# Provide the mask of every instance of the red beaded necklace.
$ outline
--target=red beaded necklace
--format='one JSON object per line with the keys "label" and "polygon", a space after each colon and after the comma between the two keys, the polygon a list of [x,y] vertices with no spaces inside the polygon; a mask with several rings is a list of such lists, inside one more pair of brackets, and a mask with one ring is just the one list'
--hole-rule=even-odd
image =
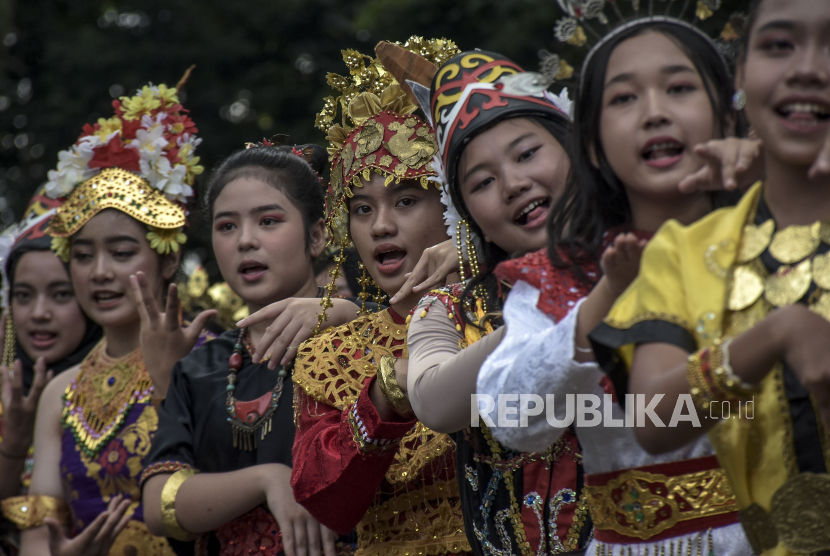
{"label": "red beaded necklace", "polygon": [[234,393],[237,381],[237,373],[242,367],[242,350],[245,349],[247,328],[242,328],[232,354],[229,358],[229,369],[226,408],[229,415],[228,419],[233,431],[233,447],[247,451],[253,451],[258,445],[257,432],[261,441],[272,429],[272,417],[279,405],[283,389],[284,378],[288,376],[288,371],[283,368],[279,370],[277,383],[272,391],[252,401],[239,401],[234,398]]}

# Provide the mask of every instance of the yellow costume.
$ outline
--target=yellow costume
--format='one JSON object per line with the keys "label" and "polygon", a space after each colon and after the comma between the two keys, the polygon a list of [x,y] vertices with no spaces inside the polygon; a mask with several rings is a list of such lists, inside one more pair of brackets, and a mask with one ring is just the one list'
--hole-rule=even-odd
{"label": "yellow costume", "polygon": [[[734,337],[754,326],[776,307],[801,301],[828,319],[827,303],[830,299],[827,261],[830,252],[828,223],[789,227],[774,234],[775,224],[762,197],[762,184],[756,184],[736,207],[718,210],[687,228],[669,220],[645,249],[639,276],[616,304],[603,325],[591,334],[597,345],[597,357],[618,385],[625,381],[636,344],[654,342],[674,344],[690,352],[713,345],[721,338]],[[827,512],[823,512],[830,483],[828,439],[812,402],[792,371],[779,362],[765,378],[753,404],[739,409],[733,401],[730,418],[722,420],[709,434],[734,491],[748,536],[773,555],[809,552],[828,547]]]}

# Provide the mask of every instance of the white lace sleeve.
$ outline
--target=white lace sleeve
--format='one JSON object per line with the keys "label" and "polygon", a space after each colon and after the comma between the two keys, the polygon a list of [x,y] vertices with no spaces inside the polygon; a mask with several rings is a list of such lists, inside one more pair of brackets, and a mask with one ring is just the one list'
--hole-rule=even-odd
{"label": "white lace sleeve", "polygon": [[[521,394],[538,394],[544,401],[546,394],[555,394],[558,403],[554,404],[553,416],[560,421],[565,417],[565,397],[560,394],[594,393],[602,375],[597,363],[579,363],[574,360],[574,338],[578,311],[582,301],[578,302],[568,315],[557,323],[537,308],[539,290],[520,280],[513,287],[504,306],[504,318],[507,330],[504,338],[496,350],[489,356],[480,370],[477,380],[477,394],[491,396],[495,401],[495,410],[489,414],[496,426],[491,428],[494,437],[505,446],[525,452],[542,452],[559,438],[565,429],[552,427],[547,421],[548,405],[542,413],[534,415],[527,411],[532,405],[518,403]],[[498,395],[515,394],[517,401],[499,404]],[[509,412],[499,416],[499,409],[512,408]],[[527,426],[518,426],[526,420]]]}

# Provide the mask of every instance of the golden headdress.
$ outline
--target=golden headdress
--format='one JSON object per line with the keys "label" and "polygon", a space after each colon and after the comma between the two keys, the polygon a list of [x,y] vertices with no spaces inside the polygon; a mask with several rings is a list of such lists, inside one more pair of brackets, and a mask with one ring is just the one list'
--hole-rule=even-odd
{"label": "golden headdress", "polygon": [[133,96],[113,101],[115,115],[108,119],[100,118],[96,124],[84,126],[82,135],[70,149],[60,152],[57,168],[49,172],[49,180],[45,187],[46,196],[62,201],[50,223],[49,233],[53,238],[53,248],[64,261],[69,258],[69,238],[102,210],[112,208],[122,211],[148,226],[147,238],[152,248],[163,255],[176,250],[187,240],[183,231],[187,215],[185,203],[193,194],[194,177],[204,171],[193,151],[202,141],[194,134],[198,131],[179,101],[176,90],[189,75],[189,71],[176,87],[146,85]]}
{"label": "golden headdress", "polygon": [[[325,97],[323,110],[316,117],[315,125],[327,134],[331,173],[326,202],[326,222],[331,242],[340,244],[340,255],[335,257],[335,266],[329,272],[332,279],[326,289],[320,323],[325,319],[325,309],[331,306],[330,296],[336,289],[334,283],[340,272],[345,250],[351,243],[348,234],[348,201],[354,187],[362,187],[361,179],[369,180],[372,172],[384,176],[386,185],[404,180],[418,180],[425,189],[436,175],[430,163],[438,148],[434,133],[429,124],[414,114],[418,107],[411,97],[408,87],[400,85],[379,60],[350,49],[341,51],[349,72],[348,76],[329,73],[326,81],[341,95]],[[400,46],[421,56],[436,67],[460,51],[455,44],[447,39],[430,39],[414,36]],[[372,280],[365,273],[360,284],[367,284]],[[342,114],[341,122],[337,123],[338,106]],[[360,296],[364,301],[369,296],[363,291]]]}

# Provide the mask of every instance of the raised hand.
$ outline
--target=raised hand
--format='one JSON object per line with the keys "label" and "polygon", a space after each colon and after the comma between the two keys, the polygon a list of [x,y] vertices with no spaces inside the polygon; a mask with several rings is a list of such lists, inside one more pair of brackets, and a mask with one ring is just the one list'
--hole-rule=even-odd
{"label": "raised hand", "polygon": [[4,433],[3,439],[0,443],[0,450],[8,457],[24,459],[33,441],[35,419],[38,401],[44,388],[53,375],[52,371],[47,372],[44,357],[39,357],[34,366],[34,381],[28,394],[24,396],[23,371],[22,363],[18,359],[14,362],[12,374],[5,365],[0,365],[0,373],[2,377],[2,398]]}
{"label": "raised hand", "polygon": [[192,350],[206,322],[216,314],[216,310],[207,310],[200,313],[189,326],[182,328],[179,317],[179,301],[176,284],[170,284],[165,311],[161,313],[155,297],[143,272],[139,272],[130,277],[132,291],[137,301],[141,323],[140,343],[145,364],[154,386],[154,397],[163,399],[169,386],[171,372],[175,364]]}
{"label": "raised hand", "polygon": [[678,186],[680,191],[688,193],[700,191],[747,189],[757,181],[764,178],[764,166],[763,147],[760,140],[752,139],[731,138],[712,140],[694,147],[694,152],[704,160],[704,166],[696,172],[683,179]]}
{"label": "raised hand", "polygon": [[611,289],[614,295],[618,296],[625,291],[638,274],[642,253],[647,243],[645,239],[640,239],[631,233],[618,235],[601,256],[600,265]]}
{"label": "raised hand", "polygon": [[459,271],[459,262],[456,249],[451,240],[447,240],[437,245],[425,249],[421,257],[413,271],[407,275],[407,279],[401,288],[390,300],[390,304],[394,305],[411,294],[427,292],[434,288],[445,285],[448,276]]}
{"label": "raised hand", "polygon": [[46,518],[45,522],[49,532],[49,547],[51,556],[107,556],[112,545],[117,537],[129,521],[131,516],[125,514],[132,501],[119,495],[111,499],[106,511],[102,512],[98,517],[77,536],[71,539],[67,538],[63,528],[58,521],[52,518]]}
{"label": "raised hand", "polygon": [[[256,351],[252,359],[255,364],[270,356],[268,367],[272,369],[276,368],[278,360],[281,365],[287,365],[297,354],[299,345],[312,337],[312,330],[317,326],[318,317],[322,309],[319,298],[289,298],[269,305],[238,322],[237,327],[246,327],[263,322],[272,321],[254,347]],[[327,313],[326,326],[338,326],[354,319],[357,313],[356,307],[352,302],[342,299],[332,299],[332,306]]]}
{"label": "raised hand", "polygon": [[269,509],[277,522],[281,532],[284,549],[286,556],[319,556],[322,549],[325,556],[335,556],[335,542],[338,535],[320,523],[295,501],[290,485],[291,468],[283,465],[275,465],[266,487],[266,497]]}

